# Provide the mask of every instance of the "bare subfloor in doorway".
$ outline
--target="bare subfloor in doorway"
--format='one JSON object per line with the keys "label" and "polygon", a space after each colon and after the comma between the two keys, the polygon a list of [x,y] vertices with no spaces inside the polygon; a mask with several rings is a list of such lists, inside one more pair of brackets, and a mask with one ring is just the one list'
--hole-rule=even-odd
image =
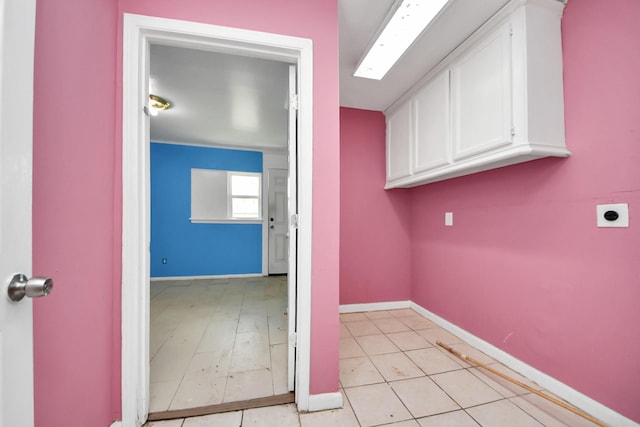
{"label": "bare subfloor in doorway", "polygon": [[233,279],[212,279],[155,281],[151,283],[150,338],[151,371],[150,376],[150,412],[184,409],[259,398],[287,393],[287,276],[271,276]]}

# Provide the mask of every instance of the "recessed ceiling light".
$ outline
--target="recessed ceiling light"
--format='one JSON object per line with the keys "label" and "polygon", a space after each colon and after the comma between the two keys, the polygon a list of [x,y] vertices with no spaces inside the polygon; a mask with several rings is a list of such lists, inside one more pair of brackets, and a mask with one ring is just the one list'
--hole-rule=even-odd
{"label": "recessed ceiling light", "polygon": [[150,94],[149,97],[149,107],[151,115],[156,116],[159,111],[164,111],[170,108],[171,106],[170,102],[156,95]]}
{"label": "recessed ceiling light", "polygon": [[355,71],[353,76],[381,80],[421,33],[438,14],[449,0],[402,0],[400,4],[392,14],[391,18],[386,19],[386,24],[365,56],[361,61]]}

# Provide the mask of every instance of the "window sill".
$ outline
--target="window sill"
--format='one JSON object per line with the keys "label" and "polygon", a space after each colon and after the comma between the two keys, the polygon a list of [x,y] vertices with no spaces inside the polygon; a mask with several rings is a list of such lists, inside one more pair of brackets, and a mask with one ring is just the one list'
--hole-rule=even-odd
{"label": "window sill", "polygon": [[206,223],[215,224],[260,224],[264,223],[262,219],[198,219],[190,218],[190,223],[201,223],[208,224]]}

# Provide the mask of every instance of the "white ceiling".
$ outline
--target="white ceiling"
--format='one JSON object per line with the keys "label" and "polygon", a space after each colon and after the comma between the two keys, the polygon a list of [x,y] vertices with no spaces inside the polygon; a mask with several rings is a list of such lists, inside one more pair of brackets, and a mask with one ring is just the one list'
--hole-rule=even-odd
{"label": "white ceiling", "polygon": [[284,148],[287,144],[287,132],[288,64],[269,60],[168,46],[152,45],[150,49],[150,93],[163,97],[172,104],[170,109],[151,117],[151,141],[158,141],[209,145],[272,148]]}
{"label": "white ceiling", "polygon": [[[288,64],[269,60],[167,46],[153,45],[151,49],[150,92],[165,98],[172,103],[172,108],[151,119],[151,140],[205,145],[274,148],[286,148]],[[352,77],[352,73],[396,0],[338,0],[339,22],[340,104],[346,107],[383,111],[476,29],[505,4],[509,0],[451,0],[429,27],[382,80],[378,81]]]}

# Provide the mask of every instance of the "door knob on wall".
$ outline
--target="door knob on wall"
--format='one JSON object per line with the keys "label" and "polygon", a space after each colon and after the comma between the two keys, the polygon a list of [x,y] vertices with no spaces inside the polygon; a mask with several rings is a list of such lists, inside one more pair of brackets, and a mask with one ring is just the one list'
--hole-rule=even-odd
{"label": "door knob on wall", "polygon": [[53,281],[51,278],[41,277],[35,277],[28,279],[24,274],[15,274],[10,283],[7,290],[9,298],[13,301],[20,301],[26,296],[32,298],[45,296],[51,293],[53,286]]}

